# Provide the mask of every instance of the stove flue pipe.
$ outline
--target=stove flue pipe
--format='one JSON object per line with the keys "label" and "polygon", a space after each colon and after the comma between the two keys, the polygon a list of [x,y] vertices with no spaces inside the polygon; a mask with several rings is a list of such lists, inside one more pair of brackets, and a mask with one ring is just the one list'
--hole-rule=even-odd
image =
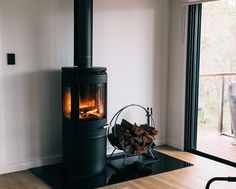
{"label": "stove flue pipe", "polygon": [[74,66],[78,66],[80,68],[88,68],[92,67],[92,44],[93,16],[93,0],[74,0]]}

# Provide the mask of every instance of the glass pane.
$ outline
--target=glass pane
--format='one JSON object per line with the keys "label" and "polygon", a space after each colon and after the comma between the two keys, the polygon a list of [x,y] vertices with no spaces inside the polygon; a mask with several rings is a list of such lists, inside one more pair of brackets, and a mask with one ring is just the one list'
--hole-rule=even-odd
{"label": "glass pane", "polygon": [[63,104],[63,114],[65,118],[70,119],[71,119],[71,89],[69,87],[65,87],[67,88],[64,88]]}
{"label": "glass pane", "polygon": [[106,87],[105,83],[93,83],[91,84],[82,84],[80,85],[79,107],[79,119],[85,120],[96,119],[102,119],[106,117],[105,107],[106,107]]}
{"label": "glass pane", "polygon": [[197,144],[197,150],[218,157],[234,162],[236,162],[236,154],[235,147],[231,143],[235,144],[236,134],[232,134],[231,115],[229,101],[229,84],[236,81],[236,55],[235,51],[236,47],[236,0],[221,0],[202,4],[202,19],[201,38],[200,69],[199,92],[198,117]]}

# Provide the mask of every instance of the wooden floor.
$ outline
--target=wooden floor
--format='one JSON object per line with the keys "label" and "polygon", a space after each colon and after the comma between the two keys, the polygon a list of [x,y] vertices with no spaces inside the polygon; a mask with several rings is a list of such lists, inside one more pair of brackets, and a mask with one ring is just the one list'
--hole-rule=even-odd
{"label": "wooden floor", "polygon": [[197,150],[225,159],[234,162],[236,162],[236,145],[232,145],[232,143],[234,140],[235,139],[227,136],[215,134],[209,134],[211,135],[198,136]]}
{"label": "wooden floor", "polygon": [[0,178],[0,189],[51,189],[48,185],[43,182],[29,171],[21,171],[23,172],[18,172],[9,174],[1,175]]}
{"label": "wooden floor", "polygon": [[[180,159],[194,164],[194,166],[186,168],[151,176],[138,179],[126,182],[105,187],[102,189],[204,189],[207,182],[211,177],[218,176],[236,176],[236,168],[235,168],[206,159],[199,156],[184,152],[179,151],[172,148],[167,147],[158,147],[157,151],[160,151],[166,154]],[[33,175],[28,171],[21,172],[9,174],[0,176],[0,189],[50,189],[47,185]],[[211,189],[231,189],[236,188],[236,183],[229,183],[217,182],[212,185]]]}

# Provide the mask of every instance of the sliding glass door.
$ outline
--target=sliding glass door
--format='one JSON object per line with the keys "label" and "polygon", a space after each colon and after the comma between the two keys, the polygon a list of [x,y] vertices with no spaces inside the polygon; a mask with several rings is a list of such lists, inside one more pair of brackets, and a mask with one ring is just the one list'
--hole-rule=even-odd
{"label": "sliding glass door", "polygon": [[186,97],[186,126],[185,149],[191,151],[231,164],[236,163],[236,149],[234,133],[234,126],[236,126],[236,0],[222,0],[196,5],[189,6],[189,18],[188,41],[187,74]]}

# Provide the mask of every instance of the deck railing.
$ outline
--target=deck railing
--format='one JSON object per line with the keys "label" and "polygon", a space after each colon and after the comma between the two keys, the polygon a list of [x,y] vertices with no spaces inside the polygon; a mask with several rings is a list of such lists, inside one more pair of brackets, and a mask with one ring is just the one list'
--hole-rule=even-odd
{"label": "deck railing", "polygon": [[[221,77],[221,90],[220,105],[220,109],[218,117],[218,132],[219,134],[223,134],[223,124],[224,108],[224,99],[225,93],[224,95],[225,91],[225,77],[230,76],[236,76],[236,72],[223,72],[221,73],[202,73],[200,74],[200,78],[205,77]],[[232,133],[232,130],[231,131]]]}

